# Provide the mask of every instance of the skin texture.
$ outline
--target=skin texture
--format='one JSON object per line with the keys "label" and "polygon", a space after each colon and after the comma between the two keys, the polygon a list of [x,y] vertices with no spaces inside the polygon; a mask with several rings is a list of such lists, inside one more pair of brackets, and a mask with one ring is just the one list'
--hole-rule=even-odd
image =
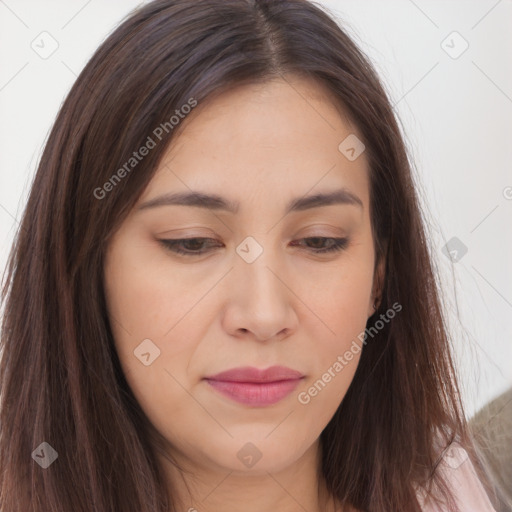
{"label": "skin texture", "polygon": [[[312,512],[334,510],[319,475],[319,436],[335,412],[349,387],[360,357],[360,352],[306,405],[299,402],[298,395],[309,388],[346,352],[364,329],[378,295],[374,278],[375,255],[370,221],[368,164],[364,153],[351,162],[337,149],[341,141],[358,130],[349,124],[322,86],[306,79],[290,76],[261,84],[238,87],[198,106],[185,121],[156,173],[137,204],[110,242],[105,261],[105,292],[117,351],[130,387],[154,427],[167,439],[167,452],[188,473],[182,474],[162,456],[161,463],[170,482],[175,482],[172,493],[179,510],[260,512],[264,510],[296,511],[300,507]],[[297,389],[278,403],[264,407],[244,406],[218,393],[203,378],[241,365],[262,368],[280,364],[301,371],[305,376]],[[195,207],[174,205],[137,209],[141,204],[165,193],[194,191],[217,194],[240,204],[237,214]],[[337,204],[285,214],[285,207],[291,199],[344,187],[359,198],[363,205]],[[162,245],[158,239],[204,237],[216,239],[211,251],[199,256],[180,256]],[[306,241],[305,237],[350,237],[346,249],[316,256],[313,249],[329,246],[329,242]],[[161,354],[147,367],[133,354],[144,338],[156,344]],[[264,250],[254,262],[248,263],[235,250],[250,235]],[[237,455],[250,441],[262,456],[253,467],[246,467]],[[210,246],[185,245],[188,250],[206,249]]]}

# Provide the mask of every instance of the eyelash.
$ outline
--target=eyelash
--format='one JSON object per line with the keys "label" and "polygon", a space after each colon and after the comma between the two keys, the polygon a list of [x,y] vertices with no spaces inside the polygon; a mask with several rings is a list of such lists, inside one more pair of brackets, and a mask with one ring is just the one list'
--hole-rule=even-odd
{"label": "eyelash", "polygon": [[[192,237],[194,238],[178,239],[161,239],[160,241],[166,249],[178,254],[188,256],[197,256],[205,254],[209,251],[197,251],[183,250],[183,244],[192,241],[215,241],[215,239],[200,237]],[[349,238],[319,237],[307,237],[300,240],[321,240],[325,241],[328,240],[332,241],[331,246],[323,249],[316,249],[312,248],[312,252],[315,254],[322,254],[338,252],[345,250],[349,242]]]}

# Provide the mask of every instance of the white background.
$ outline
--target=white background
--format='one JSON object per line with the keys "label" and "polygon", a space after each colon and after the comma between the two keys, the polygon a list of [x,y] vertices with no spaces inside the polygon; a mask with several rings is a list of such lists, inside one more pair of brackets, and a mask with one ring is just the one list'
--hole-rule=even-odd
{"label": "white background", "polygon": [[[463,396],[469,416],[486,402],[512,385],[512,188],[512,154],[512,0],[449,1],[405,0],[328,0],[321,2],[335,13],[340,22],[373,61],[392,99],[417,169],[417,176],[430,226],[433,253],[439,267],[463,386]],[[46,137],[59,107],[79,72],[102,41],[127,14],[141,2],[131,0],[50,0],[0,0],[0,269],[4,268],[8,253]],[[455,235],[469,250],[458,262],[452,263],[440,250]],[[40,43],[43,30],[58,42],[58,49],[48,59],[42,59],[30,46]],[[450,57],[443,47],[455,55],[464,47],[464,39],[470,46],[457,58]],[[47,39],[44,47],[49,48],[52,40]]]}

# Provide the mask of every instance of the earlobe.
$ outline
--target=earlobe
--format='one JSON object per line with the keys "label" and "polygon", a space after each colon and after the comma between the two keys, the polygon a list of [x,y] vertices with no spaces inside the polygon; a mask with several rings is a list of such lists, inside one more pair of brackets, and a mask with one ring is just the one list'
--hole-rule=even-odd
{"label": "earlobe", "polygon": [[377,303],[374,299],[373,301],[373,294],[372,296],[372,300],[370,303],[368,311],[368,318],[369,318],[376,312],[377,308],[378,308]]}

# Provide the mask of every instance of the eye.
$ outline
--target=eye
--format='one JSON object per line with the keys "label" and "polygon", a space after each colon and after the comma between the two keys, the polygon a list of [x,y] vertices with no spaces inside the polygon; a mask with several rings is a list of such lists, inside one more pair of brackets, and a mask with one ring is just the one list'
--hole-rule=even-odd
{"label": "eye", "polygon": [[[307,247],[311,249],[315,253],[324,253],[335,252],[343,250],[347,247],[349,242],[348,238],[319,237],[309,237],[301,239],[303,241],[309,241],[310,243]],[[293,242],[292,242],[292,245],[299,245]],[[329,242],[326,247],[325,243]]]}
{"label": "eye", "polygon": [[209,250],[204,250],[204,247],[207,241],[210,248],[212,244],[217,242],[214,238],[194,237],[195,238],[179,239],[161,239],[160,241],[164,246],[166,248],[178,254],[193,256],[205,254]]}
{"label": "eye", "polygon": [[[212,238],[195,237],[184,239],[161,239],[160,241],[166,249],[178,254],[189,256],[196,256],[204,254],[219,246],[218,241]],[[319,237],[307,237],[298,241],[307,241],[306,248],[317,254],[335,252],[346,249],[349,241],[347,238]],[[297,246],[301,244],[294,241],[291,245]]]}

